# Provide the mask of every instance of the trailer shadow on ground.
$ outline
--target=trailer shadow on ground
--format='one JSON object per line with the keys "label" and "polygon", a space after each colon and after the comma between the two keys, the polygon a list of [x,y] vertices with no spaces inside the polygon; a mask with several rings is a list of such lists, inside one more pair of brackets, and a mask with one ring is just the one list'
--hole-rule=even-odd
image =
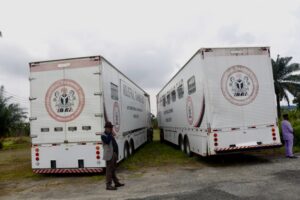
{"label": "trailer shadow on ground", "polygon": [[151,143],[146,144],[141,148],[136,151],[134,156],[125,161],[122,161],[120,165],[122,169],[131,169],[133,164],[135,167],[132,169],[141,169],[144,167],[169,167],[173,165],[179,167],[181,166],[185,168],[188,167],[189,169],[196,168],[201,168],[206,166],[213,167],[221,167],[238,166],[253,165],[267,163],[272,163],[276,158],[283,158],[282,149],[269,149],[265,150],[248,152],[228,154],[217,155],[205,157],[195,154],[191,157],[189,157],[182,152],[180,150],[177,145],[167,142],[162,143],[156,140]]}
{"label": "trailer shadow on ground", "polygon": [[199,161],[197,162],[201,162],[212,167],[221,167],[232,166],[239,165],[237,166],[249,165],[253,165],[261,163],[272,163],[272,160],[271,162],[270,158],[260,155],[256,154],[244,153],[238,153],[234,154],[220,155],[215,156],[205,157],[198,156],[197,160]]}

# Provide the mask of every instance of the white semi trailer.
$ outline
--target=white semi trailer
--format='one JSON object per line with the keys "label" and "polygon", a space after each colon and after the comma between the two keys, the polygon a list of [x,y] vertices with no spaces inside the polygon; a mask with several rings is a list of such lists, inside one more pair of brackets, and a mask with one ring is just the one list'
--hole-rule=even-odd
{"label": "white semi trailer", "polygon": [[105,162],[102,158],[103,154],[100,134],[104,132],[104,125],[106,121],[111,121],[114,125],[114,130],[119,149],[119,161],[129,156],[136,149],[146,142],[150,130],[151,120],[149,95],[111,64],[104,58],[100,56],[85,57],[37,62],[30,63],[30,111],[31,113],[30,122],[32,142],[32,168],[35,173],[92,173],[101,172],[105,166]]}
{"label": "white semi trailer", "polygon": [[273,76],[270,55],[270,51],[268,47],[246,47],[244,48],[203,48],[196,52],[193,56],[162,89],[157,95],[158,122],[161,132],[161,140],[165,140],[180,146],[180,149],[190,155],[193,153],[204,156],[269,148],[280,147],[281,143],[279,135]]}

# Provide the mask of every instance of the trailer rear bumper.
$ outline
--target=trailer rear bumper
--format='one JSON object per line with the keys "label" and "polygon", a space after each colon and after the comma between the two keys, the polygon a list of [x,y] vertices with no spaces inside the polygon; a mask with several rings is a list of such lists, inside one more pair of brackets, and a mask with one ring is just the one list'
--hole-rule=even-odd
{"label": "trailer rear bumper", "polygon": [[282,147],[282,143],[274,143],[272,144],[263,144],[261,145],[245,146],[230,147],[224,148],[216,148],[214,149],[217,154],[227,153],[238,152],[251,151],[256,150],[267,149],[278,148]]}
{"label": "trailer rear bumper", "polygon": [[48,168],[44,168],[46,169],[33,169],[33,172],[39,174],[67,174],[84,173],[99,173],[103,172],[103,169],[101,168],[73,168],[68,169],[64,168],[62,169],[58,168],[54,169]]}

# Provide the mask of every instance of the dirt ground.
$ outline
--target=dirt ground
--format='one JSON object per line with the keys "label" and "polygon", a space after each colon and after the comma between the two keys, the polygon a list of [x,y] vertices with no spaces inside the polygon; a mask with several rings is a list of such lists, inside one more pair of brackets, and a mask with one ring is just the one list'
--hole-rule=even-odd
{"label": "dirt ground", "polygon": [[198,161],[200,164],[196,166],[165,166],[157,168],[148,168],[135,171],[119,170],[118,174],[121,179],[126,185],[116,191],[105,191],[105,181],[103,175],[95,176],[42,176],[15,181],[4,181],[0,182],[0,199],[14,200],[17,199],[121,199],[144,199],[148,200],[165,199],[169,200],[174,199],[283,199],[300,199],[300,158],[296,159],[288,159],[284,157],[273,154],[239,154],[227,156],[217,157],[207,159],[199,158]]}

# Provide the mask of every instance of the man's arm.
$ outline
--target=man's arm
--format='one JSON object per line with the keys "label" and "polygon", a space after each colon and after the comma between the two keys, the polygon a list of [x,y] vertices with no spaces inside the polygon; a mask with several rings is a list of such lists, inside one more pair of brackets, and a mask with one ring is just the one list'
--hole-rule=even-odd
{"label": "man's arm", "polygon": [[112,135],[110,134],[108,135],[101,135],[101,137],[102,141],[106,144],[109,144],[112,139]]}
{"label": "man's arm", "polygon": [[287,128],[290,133],[293,133],[294,132],[292,127],[289,121],[287,124]]}

